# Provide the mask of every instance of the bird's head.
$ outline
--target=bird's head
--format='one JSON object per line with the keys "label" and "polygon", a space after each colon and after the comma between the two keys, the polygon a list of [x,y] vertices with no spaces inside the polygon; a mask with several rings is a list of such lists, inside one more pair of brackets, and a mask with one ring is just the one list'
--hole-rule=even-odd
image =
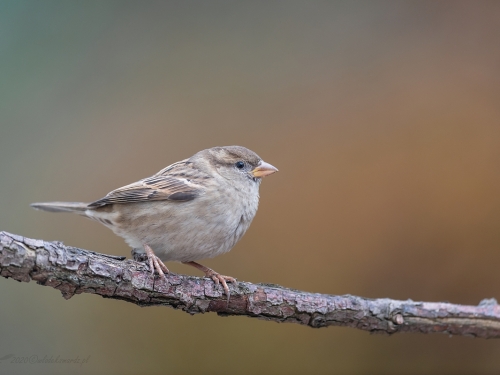
{"label": "bird's head", "polygon": [[265,162],[254,152],[242,146],[225,146],[223,147],[215,147],[210,149],[204,150],[211,166],[223,177],[229,180],[236,181],[251,181],[259,184],[262,178],[278,171],[278,169],[270,164]]}

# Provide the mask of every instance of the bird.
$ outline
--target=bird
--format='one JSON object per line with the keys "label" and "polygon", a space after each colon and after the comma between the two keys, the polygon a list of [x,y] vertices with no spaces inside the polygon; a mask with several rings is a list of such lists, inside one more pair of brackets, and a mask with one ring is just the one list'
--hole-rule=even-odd
{"label": "bird", "polygon": [[217,285],[221,284],[229,302],[230,294],[227,282],[238,284],[235,278],[223,275],[197,262],[200,259],[210,258],[229,252],[246,232],[257,212],[259,200],[259,188],[263,178],[278,171],[276,167],[264,161],[254,152],[242,146],[223,146],[201,150],[189,158],[173,163],[151,176],[109,192],[106,196],[91,203],[73,202],[54,202],[32,203],[32,208],[52,212],[66,212],[75,213],[103,224],[123,239],[132,249],[133,259],[146,261],[153,276],[155,272],[165,280],[165,274],[170,272],[164,262],[175,261],[192,266],[201,271]]}

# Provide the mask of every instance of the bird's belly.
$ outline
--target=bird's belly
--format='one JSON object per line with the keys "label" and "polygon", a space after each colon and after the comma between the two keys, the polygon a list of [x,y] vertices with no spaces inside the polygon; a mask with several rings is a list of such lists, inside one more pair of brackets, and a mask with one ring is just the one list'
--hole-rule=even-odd
{"label": "bird's belly", "polygon": [[114,225],[110,227],[116,234],[124,238],[127,243],[134,249],[142,249],[144,244],[148,244],[159,258],[165,261],[177,261],[186,262],[206,258],[210,258],[228,252],[237,242],[248,228],[253,217],[249,220],[244,211],[239,209],[233,210],[227,210],[224,204],[216,204],[212,201],[204,201],[197,200],[188,202],[145,202],[123,205],[119,209],[117,214],[112,220]]}

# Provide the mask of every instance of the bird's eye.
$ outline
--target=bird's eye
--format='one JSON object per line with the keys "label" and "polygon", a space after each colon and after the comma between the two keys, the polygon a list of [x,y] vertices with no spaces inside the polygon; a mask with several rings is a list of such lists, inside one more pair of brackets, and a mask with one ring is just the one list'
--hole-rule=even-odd
{"label": "bird's eye", "polygon": [[245,167],[245,163],[243,161],[239,161],[235,163],[235,166],[239,169],[243,169]]}

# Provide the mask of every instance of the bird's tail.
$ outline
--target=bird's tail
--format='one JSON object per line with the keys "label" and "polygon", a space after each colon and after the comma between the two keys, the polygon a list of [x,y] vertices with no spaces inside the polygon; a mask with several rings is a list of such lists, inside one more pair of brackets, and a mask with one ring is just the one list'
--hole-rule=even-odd
{"label": "bird's tail", "polygon": [[46,202],[42,203],[32,203],[30,206],[36,209],[45,211],[54,212],[71,212],[76,213],[81,215],[85,215],[85,212],[88,208],[88,204],[80,202]]}

